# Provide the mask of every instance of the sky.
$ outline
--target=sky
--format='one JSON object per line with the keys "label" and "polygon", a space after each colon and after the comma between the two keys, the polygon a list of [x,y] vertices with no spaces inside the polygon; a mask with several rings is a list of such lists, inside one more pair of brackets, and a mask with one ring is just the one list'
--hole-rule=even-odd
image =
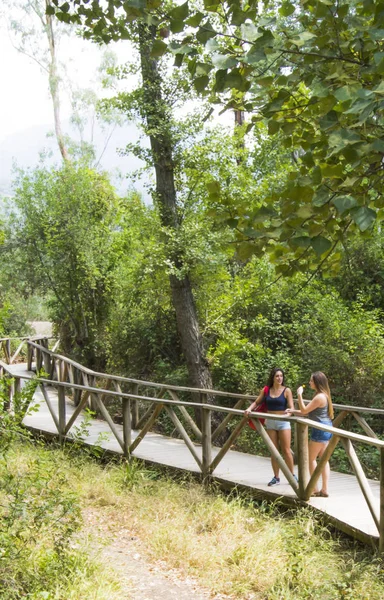
{"label": "sky", "polygon": [[[54,131],[53,109],[48,87],[48,78],[34,60],[17,51],[13,45],[14,35],[8,30],[9,16],[0,16],[0,80],[2,84],[2,92],[0,96],[0,193],[10,193],[13,177],[13,167],[15,163],[22,168],[36,166],[41,151],[55,152],[58,159],[58,152],[54,138],[47,138],[47,133]],[[115,53],[120,65],[132,59],[132,47],[128,41],[111,44],[101,49],[89,41],[83,40],[78,37],[63,35],[58,45],[58,59],[63,62],[75,87],[83,89],[90,87],[95,89],[99,98],[107,96],[109,92],[96,85],[97,70],[106,49]],[[109,158],[105,154],[101,167],[112,173],[112,169],[127,175],[143,166],[133,157],[119,158],[115,149],[124,147],[128,141],[136,141],[138,134],[135,126],[127,124],[129,135],[122,141],[112,138],[108,147]],[[61,93],[61,118],[64,132],[74,136],[74,132],[66,129],[71,112],[69,98],[65,93]],[[227,115],[220,118],[221,124],[229,124],[233,128],[233,115]],[[134,185],[143,192],[143,187],[148,176],[144,174],[142,186]],[[131,83],[124,79],[124,88]],[[132,88],[135,83],[134,76],[131,76]],[[43,38],[44,45],[48,42]]]}
{"label": "sky", "polygon": [[[48,89],[47,76],[43,74],[38,64],[16,50],[12,44],[11,37],[3,17],[0,27],[0,80],[2,84],[2,92],[0,96],[0,142],[12,134],[37,125],[53,125],[53,111]],[[100,63],[101,52],[93,43],[71,38],[61,40],[60,53],[70,72],[71,78],[75,83],[84,88],[91,84]],[[131,51],[128,43],[123,42],[112,47],[120,61],[128,60]],[[62,115],[63,121],[70,116],[69,102],[63,97]]]}
{"label": "sky", "polygon": [[47,84],[38,66],[34,64],[24,56],[20,55],[13,47],[6,30],[2,27],[0,38],[0,77],[3,92],[0,96],[0,142],[9,135],[37,124],[45,124],[51,121],[51,109],[48,96]]}

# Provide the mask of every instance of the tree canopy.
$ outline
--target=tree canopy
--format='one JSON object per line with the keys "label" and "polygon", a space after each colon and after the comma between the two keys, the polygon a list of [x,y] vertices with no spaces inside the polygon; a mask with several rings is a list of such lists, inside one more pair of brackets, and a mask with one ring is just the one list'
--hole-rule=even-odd
{"label": "tree canopy", "polygon": [[[285,273],[308,266],[308,260],[322,261],[353,231],[367,232],[384,216],[382,191],[384,140],[383,134],[384,0],[357,0],[335,3],[330,0],[309,0],[299,3],[282,0],[274,2],[204,0],[204,3],[174,5],[156,0],[110,0],[107,5],[76,0],[62,4],[56,0],[50,8],[63,21],[83,24],[85,36],[102,43],[134,36],[134,22],[143,22],[157,30],[150,50],[154,61],[165,55],[173,56],[175,68],[187,65],[195,89],[212,103],[249,113],[248,130],[260,119],[267,124],[269,135],[280,135],[281,143],[293,154],[293,165],[280,188],[263,199],[263,206],[247,215],[239,214],[236,223],[239,241],[251,242],[250,251],[263,252],[267,249],[279,258],[281,271]],[[221,201],[221,184],[218,180],[212,200]]]}

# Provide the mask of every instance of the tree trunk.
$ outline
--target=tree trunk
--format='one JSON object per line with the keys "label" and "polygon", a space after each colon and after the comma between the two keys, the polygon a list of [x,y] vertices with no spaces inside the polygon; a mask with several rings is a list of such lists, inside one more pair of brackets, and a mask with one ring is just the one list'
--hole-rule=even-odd
{"label": "tree trunk", "polygon": [[[156,200],[159,207],[162,225],[173,230],[179,229],[180,223],[177,208],[175,184],[174,180],[173,145],[169,124],[171,115],[170,110],[162,96],[161,77],[158,67],[157,60],[150,56],[150,50],[156,37],[156,28],[142,23],[138,25],[139,31],[139,44],[144,95],[142,106],[142,115],[146,122],[150,141],[156,176]],[[186,361],[191,387],[212,388],[212,381],[204,351],[190,279],[187,275],[180,278],[170,274],[170,283],[173,305],[175,310],[178,330],[183,352]],[[179,269],[182,265],[183,257],[172,255],[171,259]],[[213,399],[208,398],[208,403]]]}
{"label": "tree trunk", "polygon": [[[46,14],[46,30],[49,46],[50,57],[49,68],[49,87],[52,99],[54,112],[54,119],[55,133],[61,155],[64,161],[68,161],[69,158],[61,127],[60,107],[59,84],[59,79],[57,71],[57,63],[54,32],[53,27],[52,15]],[[51,0],[45,0],[47,7],[51,5]]]}

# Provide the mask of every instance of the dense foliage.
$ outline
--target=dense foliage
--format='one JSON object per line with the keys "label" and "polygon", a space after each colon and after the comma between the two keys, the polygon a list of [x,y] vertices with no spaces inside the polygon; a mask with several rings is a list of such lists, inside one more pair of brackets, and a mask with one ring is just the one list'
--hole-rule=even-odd
{"label": "dense foliage", "polygon": [[[137,34],[136,24],[151,31],[150,54],[154,65],[164,56],[173,57],[176,70],[187,66],[194,88],[212,103],[247,112],[252,116],[247,129],[260,120],[266,121],[271,136],[278,133],[295,157],[288,179],[279,191],[268,194],[262,212],[238,213],[236,225],[239,241],[252,238],[254,252],[277,251],[286,258],[277,266],[285,275],[304,268],[311,262],[325,259],[338,250],[342,241],[357,230],[364,232],[383,217],[381,185],[383,170],[383,83],[383,0],[331,3],[320,0],[307,0],[300,3],[283,0],[261,3],[254,0],[223,2],[216,0],[170,6],[169,2],[139,0],[135,2],[110,1],[107,8],[102,2],[75,0],[61,5],[55,0],[48,10],[62,21],[82,25],[85,37],[103,43],[124,39],[134,39]],[[214,194],[218,202],[225,199],[221,180],[217,180]]]}
{"label": "dense foliage", "polygon": [[34,292],[49,293],[50,315],[55,324],[65,350],[72,350],[90,365],[103,363],[104,351],[99,345],[107,316],[112,284],[112,268],[115,262],[114,242],[115,230],[118,224],[118,200],[112,187],[104,176],[83,167],[75,167],[68,164],[60,170],[37,169],[32,173],[21,172],[15,186],[14,211],[10,219],[8,244],[12,251],[12,259],[18,266],[18,279],[26,281]]}

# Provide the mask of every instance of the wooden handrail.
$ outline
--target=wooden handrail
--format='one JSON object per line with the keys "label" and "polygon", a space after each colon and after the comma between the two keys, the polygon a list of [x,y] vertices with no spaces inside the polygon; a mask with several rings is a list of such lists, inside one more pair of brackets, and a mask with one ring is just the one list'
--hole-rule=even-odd
{"label": "wooden handrail", "polygon": [[[250,403],[258,397],[257,395],[251,395],[220,391],[215,389],[197,388],[192,388],[184,386],[178,386],[146,381],[98,372],[92,370],[69,358],[51,351],[32,341],[29,341],[30,345],[36,348],[42,352],[46,353],[55,358],[62,360],[87,374],[105,379],[134,384],[149,387],[167,390],[181,391],[193,393],[199,393],[232,398],[248,400]],[[334,408],[351,412],[362,412],[380,415],[384,415],[384,409],[371,408],[333,403]],[[311,400],[304,400],[305,403],[309,403]],[[193,403],[188,402],[188,406],[191,406]]]}
{"label": "wooden handrail", "polygon": [[[215,411],[234,415],[244,417],[244,411],[236,409],[203,403],[167,399],[148,396],[142,396],[126,392],[119,392],[100,388],[65,382],[60,382],[43,378],[37,378],[40,383],[54,387],[60,387],[80,390],[95,394],[113,397],[124,398],[132,400],[139,400],[156,404],[172,406],[186,406],[200,409],[203,408],[211,412]],[[304,417],[273,414],[273,419],[292,422],[310,426],[320,430],[332,433],[339,437],[349,439],[353,441],[368,443],[366,444],[384,449],[384,441],[374,438],[351,432],[317,422]],[[252,419],[265,419],[268,413],[262,412],[252,412]],[[22,379],[29,380],[36,380],[35,376],[22,375]],[[6,370],[8,365],[0,361],[1,366]]]}
{"label": "wooden handrail", "polygon": [[[200,402],[170,398],[142,395],[134,392],[122,392],[120,387],[116,385],[114,390],[75,383],[72,376],[70,381],[61,381],[38,377],[38,381],[42,388],[43,394],[56,426],[60,441],[64,440],[75,421],[81,415],[81,410],[88,398],[94,398],[100,412],[124,454],[128,456],[136,449],[154,424],[163,409],[167,412],[199,468],[203,478],[209,477],[214,471],[248,421],[243,410]],[[330,457],[339,441],[344,447],[361,489],[379,535],[379,549],[384,553],[384,467],[381,473],[380,489],[381,493],[379,510],[362,466],[354,449],[352,443],[363,443],[378,449],[384,466],[384,441],[372,436],[372,430],[368,430],[368,436],[341,429],[337,426],[328,426],[306,417],[273,414],[274,419],[280,421],[289,421],[296,425],[299,441],[298,447],[299,485],[280,454],[274,446],[260,422],[268,413],[251,412],[251,418],[269,451],[277,461],[291,487],[301,500],[308,500],[317,482],[325,463]],[[308,449],[308,427],[332,433],[333,438],[313,474],[309,478]],[[211,412],[217,412],[240,418],[229,438],[218,452],[213,453],[211,423]],[[174,407],[193,408],[201,415],[201,444],[193,442],[188,433],[173,410]],[[115,424],[104,403],[104,398],[118,398],[122,404],[123,414],[123,427],[121,431]],[[150,403],[151,409],[137,423],[135,440],[132,436],[132,423],[131,406],[138,402]],[[12,374],[12,368],[0,360],[0,369],[13,377],[14,382],[10,387],[10,403],[20,384],[20,379],[35,380],[35,376],[24,374]],[[78,391],[80,402],[67,422],[65,390]],[[55,357],[54,368],[60,378],[66,378],[69,363],[63,356],[51,354]],[[47,391],[47,387],[58,388],[58,411],[53,409]],[[356,412],[356,407],[348,407],[342,406],[343,410],[336,418],[335,425],[339,425],[348,412]],[[43,363],[42,357],[47,348],[40,347],[39,364]],[[81,380],[88,384],[87,374],[81,369],[84,375]],[[91,371],[90,381],[95,380],[95,374]]]}

